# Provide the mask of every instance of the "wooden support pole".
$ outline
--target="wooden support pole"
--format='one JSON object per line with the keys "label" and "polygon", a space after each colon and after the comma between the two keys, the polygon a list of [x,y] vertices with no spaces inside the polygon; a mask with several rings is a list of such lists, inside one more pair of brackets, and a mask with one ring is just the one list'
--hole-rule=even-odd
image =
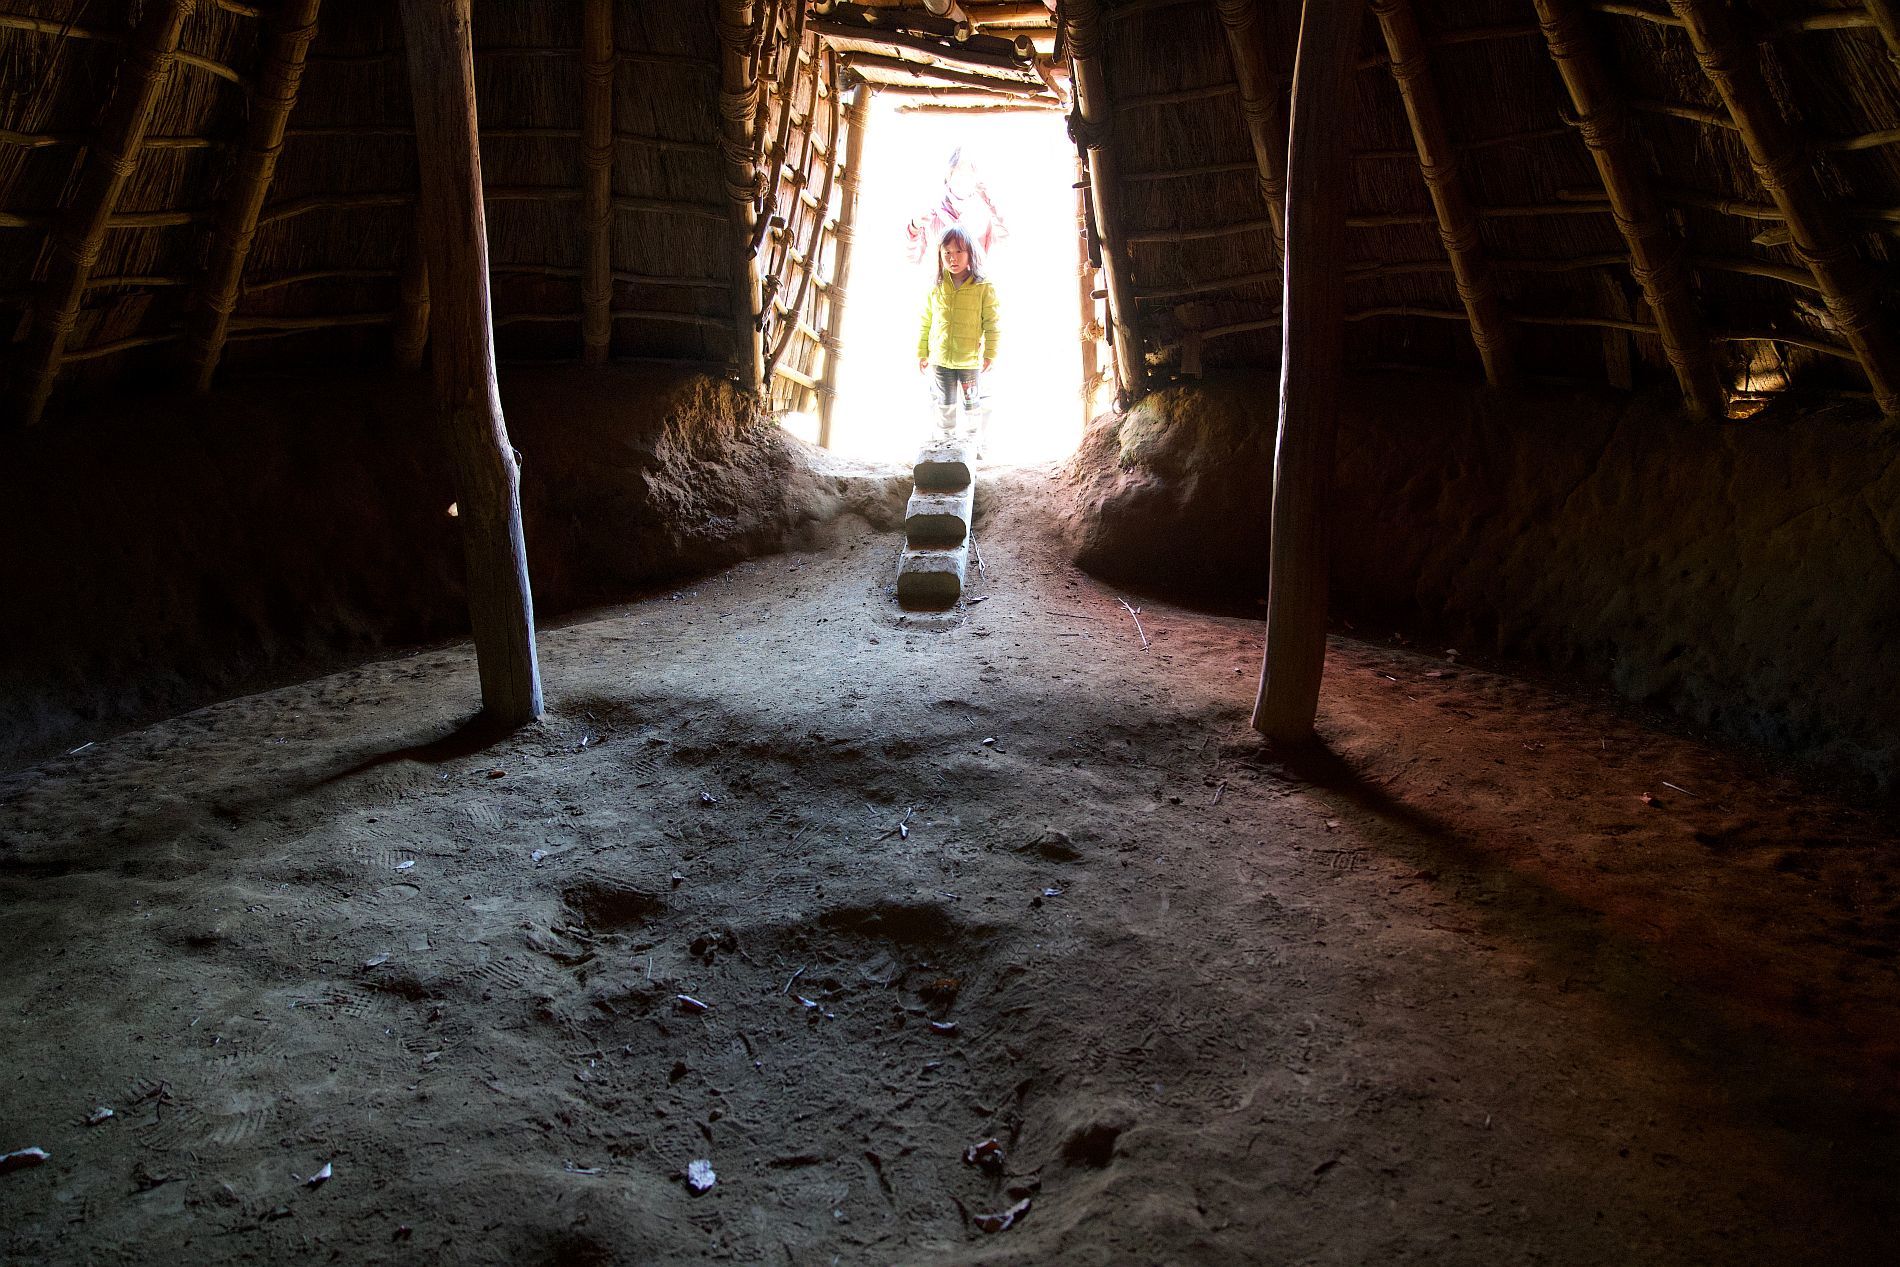
{"label": "wooden support pole", "polygon": [[584,236],[581,281],[582,321],[582,363],[591,366],[603,365],[610,359],[612,286],[614,111],[615,46],[613,0],[584,0],[582,46],[583,73],[582,132],[584,187],[581,225]]}
{"label": "wooden support pole", "polygon": [[1605,70],[1578,0],[1534,0],[1548,47],[1577,113],[1576,124],[1593,158],[1629,252],[1631,270],[1657,320],[1663,348],[1691,413],[1717,418],[1726,417],[1726,399],[1703,324],[1692,295],[1682,240],[1670,226],[1636,143],[1627,108]]}
{"label": "wooden support pole", "polygon": [[1119,390],[1124,402],[1137,398],[1145,392],[1145,363],[1138,323],[1139,318],[1119,212],[1118,162],[1109,136],[1114,111],[1109,99],[1101,46],[1103,31],[1099,0],[1070,0],[1064,7],[1073,62],[1076,108],[1070,122],[1078,144],[1087,150],[1090,176],[1090,198],[1100,245],[1101,268],[1108,293],[1111,336],[1115,356]]}
{"label": "wooden support pole", "polygon": [[412,221],[410,240],[406,246],[399,275],[399,306],[392,332],[392,344],[396,363],[401,369],[412,370],[421,368],[428,340],[431,309],[428,268],[422,240],[422,218],[419,210]]}
{"label": "wooden support pole", "polygon": [[1287,126],[1276,79],[1269,64],[1265,24],[1261,21],[1260,0],[1216,0],[1239,87],[1242,111],[1251,140],[1262,200],[1274,225],[1273,233],[1276,258],[1284,259],[1285,233],[1285,189]]}
{"label": "wooden support pole", "polygon": [[873,89],[861,79],[856,85],[846,119],[848,134],[843,160],[842,191],[839,220],[836,232],[836,265],[827,293],[827,321],[823,342],[825,357],[817,391],[819,416],[818,446],[830,447],[845,308],[849,298],[849,283],[861,185],[865,135]]}
{"label": "wooden support pole", "polygon": [[755,394],[762,390],[764,349],[758,320],[760,311],[760,282],[756,248],[752,247],[761,184],[755,141],[755,121],[761,91],[751,50],[755,9],[753,0],[719,0],[718,25],[721,46],[720,139],[732,232],[733,271],[731,293],[735,369],[740,388]]}
{"label": "wooden support pole", "polygon": [[432,366],[455,476],[472,625],[485,713],[503,725],[518,726],[538,718],[543,710],[519,493],[519,473],[501,409],[494,352],[470,21],[470,0],[402,0],[401,7],[418,146],[422,242],[434,293],[431,308]]}
{"label": "wooden support pole", "polygon": [[1095,270],[1091,248],[1088,207],[1089,187],[1087,168],[1082,156],[1078,155],[1076,165],[1076,209],[1077,271],[1081,365],[1081,402],[1084,428],[1092,420],[1096,393],[1101,374],[1098,358],[1098,346],[1102,331],[1097,319]]}
{"label": "wooden support pole", "polygon": [[139,152],[175,55],[182,26],[193,10],[196,0],[164,0],[147,5],[118,71],[117,84],[98,131],[88,150],[73,201],[63,214],[53,236],[46,282],[36,305],[28,365],[31,378],[21,413],[27,426],[38,423],[50,398],[91,271],[98,259],[108,226],[137,162]]}
{"label": "wooden support pole", "polygon": [[1882,412],[1900,416],[1900,335],[1882,317],[1870,271],[1858,257],[1837,209],[1821,187],[1797,133],[1780,111],[1766,83],[1754,42],[1743,38],[1728,7],[1705,0],[1669,0],[1670,8],[1683,23],[1702,68],[1721,99],[1746,146],[1758,178],[1785,221],[1796,257],[1809,268],[1836,327],[1860,360]]}
{"label": "wooden support pole", "polygon": [[1409,0],[1372,0],[1388,49],[1391,71],[1402,97],[1418,153],[1419,165],[1433,203],[1441,238],[1453,266],[1454,284],[1470,317],[1470,331],[1484,366],[1487,381],[1494,387],[1511,381],[1515,372],[1512,335],[1486,263],[1479,218],[1473,208],[1445,122],[1439,93],[1430,68],[1428,49]]}
{"label": "wooden support pole", "polygon": [[308,49],[316,34],[320,0],[289,0],[275,12],[251,101],[244,142],[233,177],[231,192],[219,214],[189,345],[193,389],[199,393],[209,392],[240,292],[243,272],[283,144],[287,123],[296,102]]}
{"label": "wooden support pole", "polygon": [[1252,726],[1273,742],[1294,745],[1311,739],[1325,659],[1328,574],[1327,523],[1334,456],[1343,344],[1343,292],[1337,281],[1345,266],[1345,214],[1350,196],[1350,163],[1339,121],[1346,111],[1363,9],[1333,0],[1306,0],[1302,13],[1291,100],[1279,428],[1274,462],[1266,648]]}

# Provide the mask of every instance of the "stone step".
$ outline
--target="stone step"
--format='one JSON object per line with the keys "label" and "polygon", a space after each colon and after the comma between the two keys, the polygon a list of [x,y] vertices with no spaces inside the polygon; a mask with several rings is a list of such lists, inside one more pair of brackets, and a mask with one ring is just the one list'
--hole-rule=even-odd
{"label": "stone step", "polygon": [[958,490],[945,492],[919,488],[912,492],[907,504],[905,520],[906,540],[912,546],[951,546],[968,539],[973,516],[974,486],[973,482]]}
{"label": "stone step", "polygon": [[927,443],[920,452],[913,470],[915,486],[921,490],[948,491],[961,489],[973,483],[973,447],[970,441],[947,436]]}
{"label": "stone step", "polygon": [[951,548],[906,548],[900,557],[897,590],[898,603],[905,608],[942,610],[954,606],[962,594],[971,544],[966,540]]}

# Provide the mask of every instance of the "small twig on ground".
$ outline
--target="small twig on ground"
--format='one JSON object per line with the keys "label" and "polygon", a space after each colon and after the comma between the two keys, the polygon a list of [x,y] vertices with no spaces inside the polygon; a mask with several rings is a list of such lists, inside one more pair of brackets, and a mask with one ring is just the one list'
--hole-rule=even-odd
{"label": "small twig on ground", "polygon": [[1696,799],[1702,799],[1696,794],[1687,789],[1668,781],[1661,781],[1661,786],[1674,790],[1678,792]]}
{"label": "small twig on ground", "polygon": [[1129,605],[1125,599],[1118,599],[1125,610],[1129,611],[1141,640],[1143,650],[1149,649],[1151,645],[1139,619],[1139,609]]}
{"label": "small twig on ground", "polygon": [[907,807],[905,815],[897,824],[880,834],[875,840],[881,841],[893,835],[897,835],[904,839],[908,839],[908,829],[907,825],[914,813],[914,807]]}
{"label": "small twig on ground", "polygon": [[972,555],[977,565],[979,575],[987,584],[988,578],[987,571],[979,548],[977,548],[973,540],[971,544]]}
{"label": "small twig on ground", "polygon": [[1089,621],[1098,621],[1099,618],[1079,613],[1055,610],[1053,609],[1044,609],[1049,614],[1074,619]]}
{"label": "small twig on ground", "polygon": [[801,965],[788,979],[781,991],[782,996],[788,995],[792,986],[801,974],[802,975],[806,970],[806,965]]}
{"label": "small twig on ground", "polygon": [[1227,786],[1227,781],[1223,780],[1218,786],[1212,800],[1211,805],[1218,806],[1221,802],[1225,790]]}

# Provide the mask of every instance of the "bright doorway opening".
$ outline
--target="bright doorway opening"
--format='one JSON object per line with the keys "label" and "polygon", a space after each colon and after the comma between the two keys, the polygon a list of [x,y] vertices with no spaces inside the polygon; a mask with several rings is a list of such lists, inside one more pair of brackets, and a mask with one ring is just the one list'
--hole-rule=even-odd
{"label": "bright doorway opening", "polygon": [[1004,226],[988,263],[1002,306],[1001,353],[983,385],[992,411],[985,457],[991,462],[1020,465],[1060,459],[1076,450],[1083,428],[1081,325],[1075,155],[1060,113],[1052,111],[901,110],[893,98],[879,93],[871,107],[839,364],[831,448],[843,456],[908,463],[915,455],[926,415],[926,388],[915,362],[924,297],[935,278],[935,252],[914,263],[906,226],[941,201],[953,151],[973,161]]}

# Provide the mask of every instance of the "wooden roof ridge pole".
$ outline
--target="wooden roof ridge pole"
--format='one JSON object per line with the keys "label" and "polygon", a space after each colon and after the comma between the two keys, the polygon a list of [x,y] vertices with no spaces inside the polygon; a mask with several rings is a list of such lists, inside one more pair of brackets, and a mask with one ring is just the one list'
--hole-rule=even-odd
{"label": "wooden roof ridge pole", "polygon": [[584,0],[582,46],[583,93],[582,118],[583,204],[580,217],[584,238],[580,285],[582,309],[582,363],[591,367],[604,364],[610,359],[613,237],[614,79],[616,64],[613,0]]}
{"label": "wooden roof ridge pole", "polygon": [[[824,175],[816,209],[811,212],[811,228],[804,262],[790,306],[791,320],[785,324],[769,353],[766,368],[767,379],[787,350],[798,327],[799,316],[815,275],[821,266],[825,231],[828,225],[831,198],[841,157],[836,153],[841,107],[838,77],[838,54],[827,47],[822,54],[829,88],[828,123],[828,146],[833,152],[826,157]],[[812,114],[816,115],[816,98]],[[811,157],[809,144],[806,157]]]}
{"label": "wooden roof ridge pole", "polygon": [[519,492],[519,473],[502,412],[495,361],[470,20],[470,0],[401,0],[401,9],[417,138],[423,246],[433,290],[431,307],[432,365],[443,426],[454,469],[472,627],[485,714],[501,724],[516,727],[538,718],[543,710]]}
{"label": "wooden roof ridge pole", "polygon": [[1682,240],[1671,227],[1630,131],[1628,108],[1607,75],[1578,0],[1533,0],[1553,59],[1577,113],[1577,124],[1613,207],[1616,225],[1628,246],[1631,271],[1655,316],[1663,348],[1691,413],[1714,418],[1726,417],[1726,395],[1717,372],[1706,331],[1691,291]]}
{"label": "wooden roof ridge pole", "polygon": [[1268,64],[1264,23],[1260,19],[1260,0],[1216,0],[1233,62],[1244,117],[1254,153],[1260,191],[1272,223],[1276,257],[1283,260],[1285,240],[1286,119],[1275,78]]}
{"label": "wooden roof ridge pole", "polygon": [[1346,212],[1350,199],[1351,169],[1345,136],[1337,121],[1347,110],[1364,9],[1338,0],[1307,0],[1303,6],[1291,97],[1279,416],[1273,475],[1267,627],[1260,686],[1252,719],[1253,728],[1276,744],[1297,745],[1311,740],[1325,659],[1328,568],[1327,534],[1343,351],[1343,288],[1337,283],[1346,263]]}
{"label": "wooden roof ridge pole", "polygon": [[720,0],[717,23],[721,46],[720,143],[732,230],[731,244],[733,271],[731,293],[735,369],[741,389],[757,394],[763,386],[763,343],[758,321],[760,309],[760,281],[757,252],[752,246],[761,181],[754,134],[760,79],[754,74],[753,35],[755,8],[753,0]]}
{"label": "wooden roof ridge pole", "polygon": [[33,339],[28,352],[31,381],[20,413],[25,425],[38,424],[50,397],[90,274],[99,257],[107,229],[131,175],[176,51],[182,28],[197,0],[165,0],[147,5],[118,72],[117,84],[95,137],[90,141],[75,195],[53,234],[47,280],[35,306]]}
{"label": "wooden roof ridge pole", "polygon": [[1062,7],[1074,69],[1075,112],[1070,117],[1075,141],[1088,151],[1090,199],[1101,250],[1101,269],[1109,298],[1111,331],[1120,392],[1125,400],[1140,396],[1145,388],[1145,366],[1138,322],[1139,317],[1123,237],[1119,205],[1118,166],[1110,135],[1113,115],[1101,53],[1103,29],[1100,0],[1068,0]]}
{"label": "wooden roof ridge pole", "polygon": [[1669,0],[1670,8],[1681,21],[1705,73],[1737,127],[1760,182],[1785,220],[1795,255],[1811,272],[1838,330],[1859,359],[1883,414],[1900,416],[1900,337],[1882,320],[1870,272],[1858,258],[1835,205],[1822,190],[1798,134],[1780,112],[1769,92],[1753,42],[1743,39],[1730,12],[1708,0]]}
{"label": "wooden roof ridge pole", "polygon": [[845,307],[849,297],[849,286],[866,130],[873,91],[867,81],[858,80],[845,120],[850,132],[846,143],[840,213],[834,236],[836,246],[835,269],[827,294],[827,319],[823,342],[825,361],[817,391],[819,416],[818,443],[823,449],[830,446]]}
{"label": "wooden roof ridge pole", "polygon": [[250,112],[230,194],[220,212],[190,342],[192,389],[201,394],[210,390],[241,289],[243,272],[284,141],[287,123],[296,102],[309,46],[315,40],[320,0],[287,0],[272,15],[268,41],[250,100]]}
{"label": "wooden roof ridge pole", "polygon": [[1371,0],[1387,45],[1391,72],[1399,88],[1418,153],[1419,167],[1431,197],[1444,246],[1453,266],[1454,284],[1470,317],[1471,334],[1492,387],[1510,382],[1515,374],[1514,339],[1487,266],[1479,223],[1445,125],[1440,96],[1429,65],[1429,52],[1409,0]]}

